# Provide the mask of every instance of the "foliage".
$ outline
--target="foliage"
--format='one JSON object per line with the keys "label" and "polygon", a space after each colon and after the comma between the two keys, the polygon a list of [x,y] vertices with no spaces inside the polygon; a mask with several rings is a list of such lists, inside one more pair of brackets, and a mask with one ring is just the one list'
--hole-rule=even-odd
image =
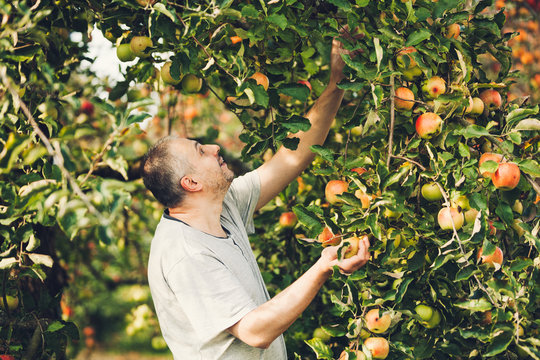
{"label": "foliage", "polygon": [[[20,0],[0,3],[2,13],[0,74],[2,82],[0,138],[4,147],[0,153],[2,303],[8,295],[20,298],[20,308],[7,312],[0,326],[0,349],[30,358],[65,358],[66,343],[80,336],[73,323],[61,318],[61,296],[68,282],[78,283],[65,274],[79,268],[81,278],[98,277],[90,296],[144,281],[144,254],[160,209],[148,197],[138,177],[137,164],[148,144],[138,125],[148,117],[144,109],[151,101],[141,91],[148,87],[161,93],[164,110],[172,110],[185,90],[181,83],[165,88],[158,71],[165,61],[171,61],[170,74],[176,80],[190,73],[204,79],[201,95],[209,92],[235,114],[242,124],[243,159],[257,165],[262,154],[283,145],[295,149],[294,133],[310,128],[303,114],[323,90],[328,77],[328,59],[331,39],[337,35],[355,56],[345,55],[347,77],[340,85],[347,93],[327,143],[313,149],[317,156],[311,168],[259,214],[253,244],[271,293],[280,291],[316,260],[321,248],[312,240],[327,226],[344,235],[370,234],[374,256],[367,266],[349,277],[336,273],[315,302],[286,334],[289,351],[303,357],[333,358],[344,349],[361,349],[363,314],[376,305],[392,313],[392,325],[388,333],[392,359],[425,358],[538,357],[539,301],[538,182],[538,108],[517,98],[477,117],[473,126],[463,116],[469,98],[490,87],[507,94],[511,64],[510,33],[504,33],[505,13],[490,11],[491,1],[346,1],[170,1]],[[147,55],[129,63],[122,82],[105,84],[80,66],[94,24],[117,46],[128,43],[135,36],[149,36],[153,43]],[[478,156],[489,149],[520,165],[521,179],[516,189],[504,193],[478,174]],[[435,214],[463,194],[479,213],[476,221],[452,232],[439,230]],[[444,120],[442,133],[429,141],[415,135],[414,120],[425,111],[437,112]],[[326,181],[343,178],[351,183],[342,205],[327,205],[323,200]],[[421,301],[440,311],[443,320],[437,327],[427,329],[413,309]],[[407,85],[417,95],[413,111],[396,112],[394,90]],[[422,81],[437,74],[446,81],[447,93],[431,100],[422,93]],[[134,337],[138,317],[150,321],[149,337],[158,333],[147,307],[149,298],[137,300],[130,320]],[[414,60],[421,71],[417,80],[407,80],[403,65],[395,62],[399,50],[412,46],[418,50],[405,60],[405,68]],[[486,255],[494,252],[496,244],[503,249],[504,261],[500,270],[478,263],[476,256],[481,247]],[[427,202],[420,195],[420,186],[434,180],[444,191],[444,201]],[[287,209],[295,211],[301,223],[293,229],[281,229],[271,221]],[[501,65],[494,78],[488,77],[479,58],[487,53]],[[257,71],[267,75],[271,86],[266,90],[249,77]],[[458,38],[446,38],[446,26],[457,23],[462,30]],[[353,195],[357,189],[372,196],[368,208]],[[331,340],[311,336],[312,330],[322,325]],[[78,291],[69,291],[63,302],[64,310]],[[83,110],[83,101],[90,100],[96,111]],[[211,129],[202,135],[214,140],[218,134]],[[482,171],[495,171],[495,163],[487,163]],[[115,279],[115,266],[122,270],[123,279]],[[104,262],[112,264],[113,270],[100,271]],[[360,167],[368,170],[361,175],[350,170]],[[167,115],[169,133],[175,118]],[[73,42],[74,34],[82,35],[83,42]],[[525,210],[514,210],[517,199]],[[308,80],[313,91],[304,85],[299,80]],[[89,308],[85,314],[103,315]]]}

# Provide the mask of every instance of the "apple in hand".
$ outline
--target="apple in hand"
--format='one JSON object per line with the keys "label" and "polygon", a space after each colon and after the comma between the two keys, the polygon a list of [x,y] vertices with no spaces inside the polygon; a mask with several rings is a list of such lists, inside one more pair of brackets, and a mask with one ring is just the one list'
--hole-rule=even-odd
{"label": "apple in hand", "polygon": [[454,225],[456,230],[459,230],[463,226],[464,222],[464,217],[463,213],[456,208],[450,207],[444,207],[439,211],[438,216],[438,224],[442,230],[452,230]]}
{"label": "apple in hand", "polygon": [[359,249],[359,245],[360,241],[367,240],[368,236],[367,235],[363,235],[361,239],[355,236],[353,236],[348,238],[343,241],[344,243],[348,243],[345,250],[343,257],[346,259],[350,258],[354,256],[358,253]]}
{"label": "apple in hand", "polygon": [[327,183],[325,190],[326,201],[331,204],[336,204],[344,202],[336,196],[340,195],[347,191],[349,186],[347,182],[342,180],[332,180]]}
{"label": "apple in hand", "polygon": [[491,179],[495,187],[498,189],[506,191],[514,189],[518,184],[520,180],[520,170],[517,164],[508,162],[510,163],[500,163],[498,169],[491,175]]}
{"label": "apple in hand", "polygon": [[416,121],[415,125],[416,131],[421,138],[426,139],[430,139],[440,133],[442,129],[443,122],[439,115],[431,112],[426,112],[419,116]]}
{"label": "apple in hand", "polygon": [[371,352],[372,358],[377,359],[384,359],[388,356],[389,352],[389,345],[388,341],[384,338],[380,337],[370,337],[364,340],[364,344],[369,350]]}
{"label": "apple in hand", "polygon": [[497,90],[492,89],[488,89],[481,92],[479,96],[489,111],[490,110],[494,110],[500,108],[502,104],[502,98],[500,94]]}
{"label": "apple in hand", "polygon": [[492,254],[488,255],[483,255],[483,248],[480,248],[477,255],[477,259],[479,259],[481,263],[483,263],[487,264],[491,266],[498,267],[494,264],[498,264],[499,268],[502,264],[504,256],[501,248],[497,246],[495,250]]}
{"label": "apple in hand", "polygon": [[395,92],[395,106],[397,110],[411,110],[414,105],[414,101],[415,99],[414,94],[409,88],[403,87],[399,87]]}
{"label": "apple in hand", "polygon": [[296,215],[292,212],[285,212],[280,215],[279,222],[279,224],[284,228],[294,228],[294,227],[297,223],[297,219]]}
{"label": "apple in hand", "polygon": [[438,76],[434,76],[424,82],[422,88],[423,93],[429,98],[433,99],[438,97],[446,92],[446,85],[444,79]]}
{"label": "apple in hand", "polygon": [[374,333],[379,333],[377,334],[384,333],[388,329],[391,323],[391,318],[389,314],[386,314],[380,317],[380,309],[376,308],[377,309],[370,309],[365,316],[366,326],[368,330]]}
{"label": "apple in hand", "polygon": [[439,187],[436,182],[432,182],[430,183],[424,184],[421,189],[421,193],[424,198],[425,199],[429,201],[437,201],[443,199],[443,195]]}

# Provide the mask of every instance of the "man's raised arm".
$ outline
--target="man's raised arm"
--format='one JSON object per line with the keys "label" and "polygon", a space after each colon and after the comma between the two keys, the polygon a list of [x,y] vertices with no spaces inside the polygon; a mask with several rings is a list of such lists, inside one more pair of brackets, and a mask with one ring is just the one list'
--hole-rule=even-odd
{"label": "man's raised arm", "polygon": [[273,198],[291,182],[310,164],[314,157],[310,147],[314,145],[323,145],[332,123],[341,103],[344,92],[335,85],[342,80],[344,63],[341,57],[343,49],[340,41],[333,39],[330,63],[331,72],[329,82],[326,88],[306,115],[312,125],[307,132],[300,132],[294,135],[300,139],[297,150],[293,151],[282,146],[271,159],[257,169],[261,182],[261,193],[256,209],[260,208]]}

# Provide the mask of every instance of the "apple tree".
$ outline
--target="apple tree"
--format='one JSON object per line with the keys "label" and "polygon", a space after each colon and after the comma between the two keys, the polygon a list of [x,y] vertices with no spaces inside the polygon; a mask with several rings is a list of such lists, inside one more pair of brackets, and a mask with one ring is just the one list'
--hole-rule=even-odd
{"label": "apple tree", "polygon": [[[60,319],[60,298],[68,282],[63,265],[76,266],[93,253],[96,245],[112,251],[150,236],[148,226],[160,214],[160,207],[148,199],[137,174],[137,162],[147,145],[143,140],[126,141],[126,135],[140,133],[137,124],[149,116],[139,109],[148,104],[138,86],[166,95],[169,110],[178,103],[175,94],[211,93],[242,122],[243,162],[255,167],[280,146],[297,147],[296,133],[311,127],[303,115],[321,93],[328,78],[328,57],[332,39],[338,36],[352,55],[344,55],[347,77],[338,85],[347,92],[326,144],[311,149],[318,155],[309,169],[257,215],[257,233],[251,238],[265,279],[272,294],[287,286],[315,261],[322,247],[330,241],[343,244],[343,257],[359,236],[370,237],[373,259],[361,270],[349,276],[336,272],[309,309],[286,333],[289,353],[300,358],[385,358],[393,359],[519,357],[540,359],[538,339],[539,289],[538,148],[538,108],[519,98],[507,102],[511,62],[510,40],[515,34],[502,32],[506,16],[487,0],[283,1],[188,1],[120,0],[24,1],[0,2],[2,14],[2,107],[1,257],[3,311],[1,349],[33,358],[64,357],[66,342],[79,336],[74,323]],[[110,85],[80,66],[94,25],[116,46],[118,58],[128,65],[122,81]],[[478,58],[487,53],[501,65],[495,78],[488,78]],[[281,213],[294,211],[299,224],[277,224]],[[366,314],[375,308],[388,324],[375,326]],[[341,191],[325,189],[331,180],[341,183]],[[124,266],[140,266],[126,253]],[[174,117],[168,117],[168,134],[174,126]],[[481,155],[494,153],[480,165]],[[20,302],[12,311],[7,302]],[[105,90],[107,96],[92,96]]]}

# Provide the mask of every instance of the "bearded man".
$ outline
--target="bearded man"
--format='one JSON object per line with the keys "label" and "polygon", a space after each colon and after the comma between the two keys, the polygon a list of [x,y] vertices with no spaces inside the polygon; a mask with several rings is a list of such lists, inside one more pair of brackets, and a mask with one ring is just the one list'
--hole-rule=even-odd
{"label": "bearded man", "polygon": [[228,359],[237,360],[252,359],[285,360],[287,355],[282,334],[308,306],[326,280],[331,276],[334,265],[343,273],[351,273],[365,264],[369,257],[367,241],[360,241],[358,253],[350,258],[337,260],[337,247],[326,247],[310,269],[275,297],[270,298],[249,243],[248,232],[254,232],[253,213],[272,199],[300,174],[312,162],[314,155],[309,148],[324,142],[343,97],[343,91],[335,85],[342,80],[344,64],[341,55],[344,51],[340,42],[334,39],[330,62],[330,78],[327,87],[306,115],[311,124],[310,130],[295,135],[301,140],[296,151],[281,147],[271,159],[258,168],[236,179],[219,153],[221,147],[211,144],[202,144],[190,139],[167,137],[156,143],[145,156],[142,167],[144,184],[166,208],[152,240],[148,269],[148,277],[153,300],[163,336],[176,359]]}

